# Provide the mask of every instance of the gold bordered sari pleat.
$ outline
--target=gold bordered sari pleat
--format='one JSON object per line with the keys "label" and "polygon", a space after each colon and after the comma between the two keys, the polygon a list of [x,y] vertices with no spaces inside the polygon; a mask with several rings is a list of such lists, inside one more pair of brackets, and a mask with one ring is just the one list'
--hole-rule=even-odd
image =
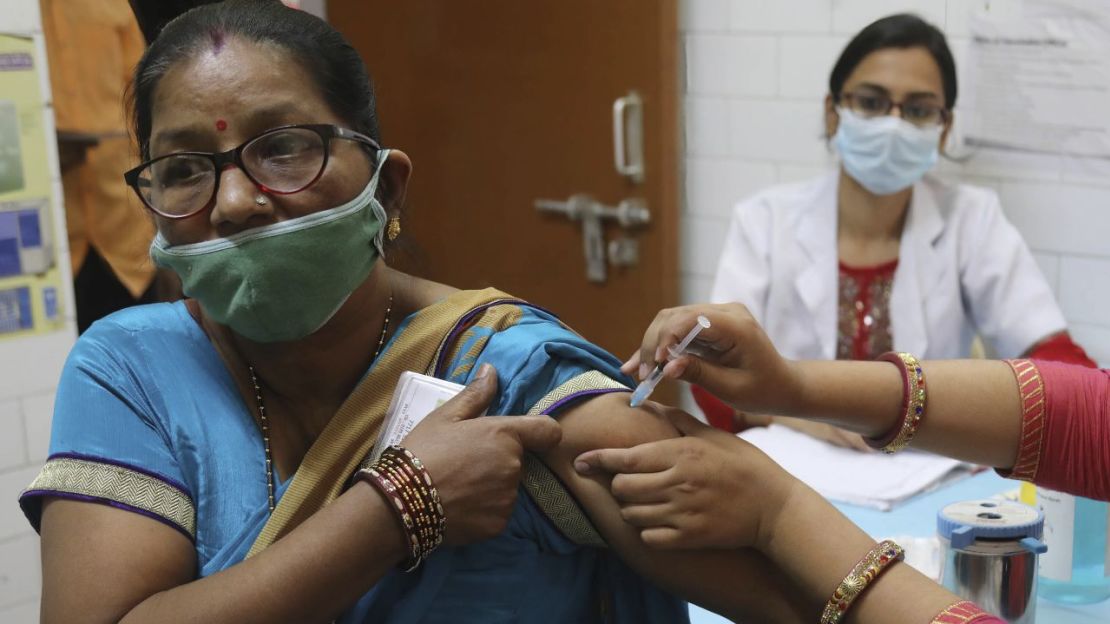
{"label": "gold bordered sari pleat", "polygon": [[294,475],[293,480],[246,556],[253,556],[282,537],[340,495],[361,461],[369,454],[383,420],[399,376],[406,371],[422,372],[432,366],[445,336],[468,311],[487,303],[509,297],[493,288],[479,291],[461,291],[420,311],[388,350],[382,354],[370,373],[363,379],[344,403],[312,446]]}

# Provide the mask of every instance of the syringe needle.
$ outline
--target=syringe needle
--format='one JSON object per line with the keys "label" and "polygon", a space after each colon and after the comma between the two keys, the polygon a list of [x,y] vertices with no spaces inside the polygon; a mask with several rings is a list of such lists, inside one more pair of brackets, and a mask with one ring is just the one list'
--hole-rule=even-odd
{"label": "syringe needle", "polygon": [[630,400],[630,407],[638,407],[645,402],[663,377],[663,369],[667,361],[676,359],[685,353],[692,342],[703,329],[709,328],[711,324],[707,317],[699,314],[695,325],[678,345],[667,348],[670,357],[665,361],[658,363],[646,379],[641,382],[634,391]]}

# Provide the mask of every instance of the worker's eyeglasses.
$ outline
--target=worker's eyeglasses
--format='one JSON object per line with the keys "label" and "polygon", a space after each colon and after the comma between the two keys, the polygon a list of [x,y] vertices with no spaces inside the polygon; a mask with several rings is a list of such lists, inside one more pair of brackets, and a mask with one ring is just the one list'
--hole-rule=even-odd
{"label": "worker's eyeglasses", "polygon": [[125,173],[123,178],[150,210],[168,219],[184,219],[212,207],[218,191],[220,172],[229,165],[237,165],[261,191],[272,194],[285,195],[296,193],[309,187],[319,179],[328,163],[330,139],[337,138],[358,141],[369,149],[373,160],[381,147],[371,137],[330,124],[305,124],[273,128],[228,151],[218,153],[196,152],[178,152],[150,160]]}
{"label": "worker's eyeglasses", "polygon": [[896,103],[886,94],[875,92],[843,92],[838,99],[838,104],[842,104],[861,117],[870,118],[888,115],[896,105],[902,119],[918,127],[927,127],[945,124],[949,116],[949,111],[932,96],[911,97]]}

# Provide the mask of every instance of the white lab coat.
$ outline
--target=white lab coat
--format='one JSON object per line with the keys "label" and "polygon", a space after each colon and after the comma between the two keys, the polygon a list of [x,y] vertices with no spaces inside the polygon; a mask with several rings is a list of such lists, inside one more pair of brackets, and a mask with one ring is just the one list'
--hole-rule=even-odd
{"label": "white lab coat", "polygon": [[[1039,340],[1066,328],[1066,323],[1050,289],[1021,236],[1003,214],[997,195],[992,190],[968,185],[950,185],[930,176],[915,184],[900,244],[899,261],[894,277],[890,305],[894,349],[928,359],[968,357],[974,335],[979,334],[997,357],[1018,357]],[[782,354],[788,358],[832,359],[836,357],[838,293],[837,209],[838,170],[813,181],[768,189],[735,206],[712,292],[712,302],[741,301],[751,310]]]}

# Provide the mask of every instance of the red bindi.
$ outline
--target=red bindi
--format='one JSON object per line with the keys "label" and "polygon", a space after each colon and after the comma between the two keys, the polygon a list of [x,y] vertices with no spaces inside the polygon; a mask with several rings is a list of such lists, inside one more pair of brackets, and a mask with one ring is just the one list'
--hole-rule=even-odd
{"label": "red bindi", "polygon": [[222,131],[226,130],[227,126],[227,122],[222,119],[218,119],[215,124],[218,131]]}

